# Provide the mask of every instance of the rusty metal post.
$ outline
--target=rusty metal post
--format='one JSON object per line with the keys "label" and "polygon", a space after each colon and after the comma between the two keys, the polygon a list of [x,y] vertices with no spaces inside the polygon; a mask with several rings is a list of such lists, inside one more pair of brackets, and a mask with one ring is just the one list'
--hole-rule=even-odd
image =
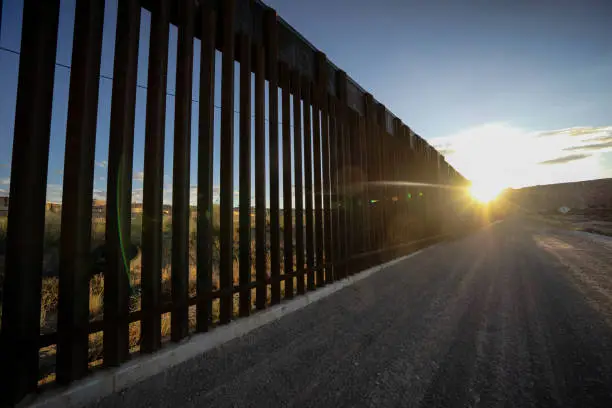
{"label": "rusty metal post", "polygon": [[61,223],[58,316],[57,383],[65,384],[85,376],[88,370],[89,327],[89,296],[92,206],[100,63],[101,58],[104,0],[79,0],[76,5],[74,34],[67,124]]}
{"label": "rusty metal post", "polygon": [[171,337],[172,341],[178,342],[187,336],[189,331],[188,311],[190,258],[189,237],[190,233],[189,229],[191,212],[190,207],[190,178],[192,90],[193,63],[194,23],[193,17],[195,6],[193,0],[180,0],[178,5],[179,17],[177,53],[174,134],[174,147],[172,197],[172,261],[171,288],[172,294]]}
{"label": "rusty metal post", "polygon": [[198,135],[197,192],[197,267],[196,288],[197,292],[196,315],[196,332],[206,332],[212,323],[212,300],[209,296],[212,291],[213,249],[213,163],[214,141],[214,110],[215,78],[216,28],[217,14],[206,1],[200,7],[200,55],[200,73]]}
{"label": "rusty metal post", "polygon": [[129,358],[129,297],[130,293],[129,266],[125,258],[125,242],[131,233],[132,172],[133,160],[137,70],[141,12],[139,0],[130,0],[118,4],[115,45],[114,76],[112,93],[109,143],[107,187],[106,242],[107,267],[104,273],[104,304],[103,359],[105,366],[117,366]]}
{"label": "rusty metal post", "polygon": [[0,374],[3,379],[0,383],[0,394],[10,403],[16,403],[26,395],[36,390],[38,378],[38,340],[40,331],[41,277],[43,257],[46,190],[51,118],[59,12],[59,0],[26,0],[24,6],[12,159],[6,250],[6,266],[3,296],[2,329],[0,343]]}

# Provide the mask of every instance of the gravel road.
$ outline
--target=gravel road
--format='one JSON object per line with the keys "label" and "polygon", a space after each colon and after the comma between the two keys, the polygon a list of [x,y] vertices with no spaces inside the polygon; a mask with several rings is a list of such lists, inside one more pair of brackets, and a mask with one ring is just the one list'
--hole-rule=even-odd
{"label": "gravel road", "polygon": [[568,231],[519,219],[510,219],[458,240],[438,245],[285,318],[117,394],[99,401],[95,406],[166,407],[357,407],[361,406],[442,407],[612,407],[612,239]]}

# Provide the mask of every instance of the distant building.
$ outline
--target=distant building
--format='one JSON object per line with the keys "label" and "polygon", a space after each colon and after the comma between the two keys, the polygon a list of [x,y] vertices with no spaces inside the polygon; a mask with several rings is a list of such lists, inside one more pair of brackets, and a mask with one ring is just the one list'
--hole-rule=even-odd
{"label": "distant building", "polygon": [[132,203],[131,206],[131,210],[132,216],[134,216],[138,214],[142,214],[143,210],[143,204],[141,203]]}
{"label": "distant building", "polygon": [[104,200],[98,200],[94,199],[92,203],[92,220],[95,221],[100,221],[105,219],[106,217],[106,201]]}
{"label": "distant building", "polygon": [[60,213],[61,211],[62,206],[61,203],[49,202],[47,202],[45,206],[45,210],[51,212],[56,213]]}
{"label": "distant building", "polygon": [[[141,203],[132,203],[131,206],[131,213],[132,217],[134,217],[143,213],[143,204]],[[162,210],[163,215],[167,215],[171,214],[172,207],[169,205],[163,205]]]}

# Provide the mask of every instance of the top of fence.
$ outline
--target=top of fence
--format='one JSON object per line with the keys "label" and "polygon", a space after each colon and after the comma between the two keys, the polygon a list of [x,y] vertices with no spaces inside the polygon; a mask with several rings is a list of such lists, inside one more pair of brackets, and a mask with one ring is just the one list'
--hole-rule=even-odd
{"label": "top of fence", "polygon": [[[278,23],[278,59],[286,63],[291,70],[297,71],[304,77],[313,81],[317,81],[316,55],[321,51],[304,37],[286,21],[276,14]],[[236,0],[234,32],[248,34],[254,43],[263,45],[264,39],[264,16],[267,10],[276,11],[259,0]],[[358,83],[347,75],[346,91],[347,105],[361,115],[365,115],[365,102],[364,97],[367,93]],[[337,73],[341,70],[327,58],[326,65],[327,90],[330,95],[337,96]],[[196,0],[198,11],[195,15],[199,15],[199,8],[204,5],[220,11],[224,0]],[[395,131],[393,124],[394,119],[398,117],[386,109],[385,128],[389,134],[394,135]],[[172,2],[171,22],[176,23],[178,19],[178,2]],[[140,0],[144,8],[151,9],[153,0]],[[424,144],[426,150],[431,149],[438,155],[444,157],[426,142]],[[423,141],[425,140],[411,129],[411,135]],[[199,37],[199,18],[196,22],[196,37]],[[218,38],[221,39],[221,25],[218,25],[219,32]],[[374,98],[374,104],[382,104]],[[217,48],[221,48],[219,43]]]}

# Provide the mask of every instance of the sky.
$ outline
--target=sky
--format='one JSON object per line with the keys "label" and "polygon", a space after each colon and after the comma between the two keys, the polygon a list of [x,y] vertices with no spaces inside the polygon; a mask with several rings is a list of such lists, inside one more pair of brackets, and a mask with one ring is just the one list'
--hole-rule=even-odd
{"label": "sky", "polygon": [[[512,187],[612,177],[612,121],[609,108],[612,104],[612,2],[605,0],[542,0],[536,1],[426,0],[267,0],[281,16],[404,122],[441,151],[457,170],[476,183]],[[4,0],[0,38],[0,152],[0,194],[8,194],[19,54],[20,40],[22,0]],[[70,70],[62,65],[70,65],[75,0],[62,0],[61,5],[51,136],[47,199],[61,202],[61,192]],[[135,129],[134,200],[139,201],[142,195],[142,181],[148,47],[150,14],[142,13]],[[94,190],[95,197],[105,198],[110,106],[112,82],[103,78],[100,82]],[[172,26],[170,34],[164,175],[164,203],[171,200],[172,148],[177,30]],[[106,6],[101,75],[112,77],[116,7],[116,0],[108,0]],[[193,99],[191,185],[195,186],[198,110],[199,41],[195,42]],[[214,182],[219,182],[219,109],[215,109]],[[221,105],[218,85],[214,100]],[[192,187],[192,203],[196,192]]]}
{"label": "sky", "polygon": [[[47,201],[61,202],[65,141],[70,75],[70,69],[72,48],[75,0],[61,0],[60,5],[60,14],[51,129],[47,193]],[[0,86],[4,91],[0,97],[0,143],[11,148],[14,122],[19,56],[7,50],[19,51],[23,0],[5,0],[4,4],[0,37],[0,46],[5,49],[0,51]],[[143,9],[141,19],[134,135],[133,201],[142,202],[147,86],[148,58],[151,14]],[[110,79],[100,78],[98,116],[95,157],[94,198],[102,199],[106,198],[106,183],[112,83]],[[174,117],[174,96],[176,80],[177,28],[170,25],[167,85],[164,168],[164,204],[170,204],[172,195],[172,181]],[[100,72],[101,77],[112,78],[113,72],[117,0],[107,0],[105,10],[101,65]],[[199,67],[199,40],[194,42],[193,98],[192,109],[192,146],[190,183],[192,187],[191,201],[194,205],[197,194],[197,154]],[[9,192],[11,149],[1,149],[0,154],[0,194]],[[214,192],[215,201],[219,201],[219,149],[220,109],[215,109]],[[220,82],[215,86],[215,106],[220,107]],[[216,72],[219,77],[221,65],[221,53],[216,54]],[[238,111],[238,91],[237,87],[235,107]],[[235,115],[235,129],[238,125],[238,115]],[[236,159],[234,169],[237,175],[238,164]]]}
{"label": "sky", "polygon": [[404,122],[441,151],[457,170],[476,183],[497,183],[511,187],[612,177],[612,117],[609,112],[612,101],[612,2],[608,0],[428,0],[267,0],[268,4],[339,66]]}

